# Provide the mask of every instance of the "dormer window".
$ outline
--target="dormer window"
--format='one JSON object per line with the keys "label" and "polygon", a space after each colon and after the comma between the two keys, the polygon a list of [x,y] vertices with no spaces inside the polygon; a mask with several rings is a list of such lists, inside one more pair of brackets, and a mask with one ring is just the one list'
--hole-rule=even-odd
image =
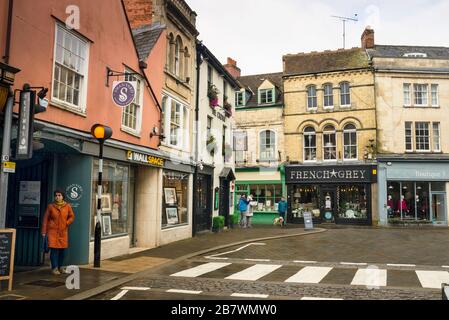
{"label": "dormer window", "polygon": [[240,92],[236,92],[236,97],[235,99],[236,103],[236,107],[241,107],[245,106],[245,92],[243,91],[238,91]]}
{"label": "dormer window", "polygon": [[423,58],[426,58],[427,56],[427,54],[425,53],[421,53],[415,52],[413,53],[406,53],[402,56],[405,57]]}
{"label": "dormer window", "polygon": [[270,88],[272,89],[259,89],[259,104],[266,104],[273,103],[275,102],[274,97],[275,96],[274,91],[275,91],[274,88]]}

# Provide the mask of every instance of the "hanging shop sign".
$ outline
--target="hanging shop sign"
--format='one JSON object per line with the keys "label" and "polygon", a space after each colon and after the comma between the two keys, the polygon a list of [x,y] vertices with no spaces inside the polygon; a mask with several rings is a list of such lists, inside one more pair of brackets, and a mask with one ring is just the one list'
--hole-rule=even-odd
{"label": "hanging shop sign", "polygon": [[127,151],[127,158],[129,161],[143,163],[148,165],[160,167],[164,167],[165,161],[164,159],[157,157],[132,151]]}
{"label": "hanging shop sign", "polygon": [[113,81],[112,97],[113,101],[117,106],[121,107],[125,107],[132,103],[136,96],[136,92],[137,83],[134,81]]}
{"label": "hanging shop sign", "polygon": [[317,166],[313,167],[307,166],[285,166],[285,173],[286,183],[330,183],[353,182],[369,183],[377,181],[377,170],[375,166]]}

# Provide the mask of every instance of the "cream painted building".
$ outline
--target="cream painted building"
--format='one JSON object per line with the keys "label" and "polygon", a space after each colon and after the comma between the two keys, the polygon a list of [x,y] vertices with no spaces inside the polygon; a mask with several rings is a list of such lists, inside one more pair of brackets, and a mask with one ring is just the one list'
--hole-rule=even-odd
{"label": "cream painted building", "polygon": [[375,161],[376,135],[376,119],[374,77],[365,49],[359,48],[344,50],[304,53],[284,56],[284,81],[285,123],[284,128],[286,157],[285,176],[288,192],[288,219],[292,222],[304,223],[304,212],[311,212],[315,222],[330,222],[352,224],[371,224],[377,222],[377,195]]}
{"label": "cream painted building", "polygon": [[448,225],[449,202],[447,195],[449,188],[449,138],[447,140],[449,129],[449,47],[437,47],[382,45],[374,45],[374,31],[368,28],[365,32],[371,38],[368,42],[367,51],[375,71],[376,104],[377,108],[379,178],[379,198],[378,207],[381,225],[398,223]]}

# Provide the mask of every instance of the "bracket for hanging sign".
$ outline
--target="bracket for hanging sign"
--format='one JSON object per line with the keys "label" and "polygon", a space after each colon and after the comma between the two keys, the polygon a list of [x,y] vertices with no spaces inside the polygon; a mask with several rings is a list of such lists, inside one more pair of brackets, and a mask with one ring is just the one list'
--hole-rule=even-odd
{"label": "bracket for hanging sign", "polygon": [[140,73],[134,72],[121,72],[115,71],[111,69],[108,67],[106,67],[106,86],[109,87],[109,78],[114,76],[118,78],[118,77],[122,76],[139,75],[140,75]]}

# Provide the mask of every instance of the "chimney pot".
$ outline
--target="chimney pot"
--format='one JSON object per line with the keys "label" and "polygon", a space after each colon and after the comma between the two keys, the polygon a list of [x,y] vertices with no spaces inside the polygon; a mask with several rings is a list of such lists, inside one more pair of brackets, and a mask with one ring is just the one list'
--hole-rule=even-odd
{"label": "chimney pot", "polygon": [[364,31],[361,37],[361,45],[363,49],[370,49],[374,48],[375,42],[374,34],[374,30],[369,26],[367,26]]}

